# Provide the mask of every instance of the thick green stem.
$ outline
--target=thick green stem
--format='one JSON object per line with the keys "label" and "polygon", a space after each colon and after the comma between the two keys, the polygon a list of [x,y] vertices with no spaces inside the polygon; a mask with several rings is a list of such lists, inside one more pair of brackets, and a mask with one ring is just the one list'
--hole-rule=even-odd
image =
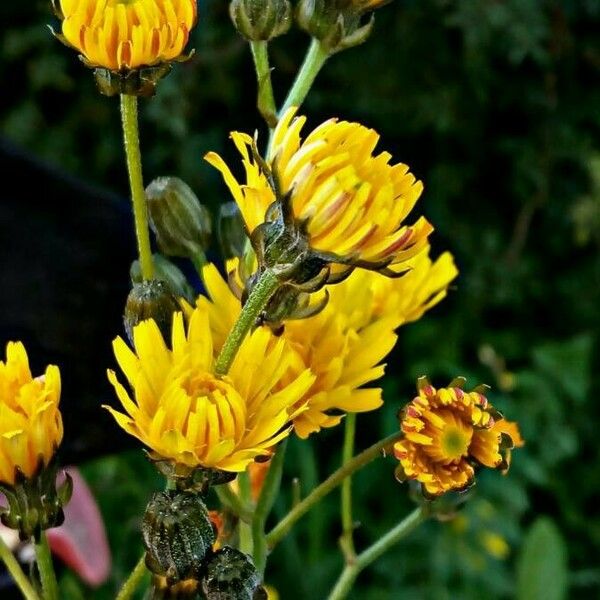
{"label": "thick green stem", "polygon": [[255,565],[260,574],[264,574],[268,552],[265,530],[267,519],[272,509],[278,494],[281,484],[285,454],[288,440],[284,440],[279,446],[272,460],[267,474],[264,481],[256,507],[252,524],[253,540],[253,556]]}
{"label": "thick green stem", "polygon": [[141,583],[142,580],[147,571],[145,563],[145,553],[139,560],[138,562],[123,585],[116,598],[116,600],[130,600]]}
{"label": "thick green stem", "polygon": [[42,531],[39,542],[35,543],[35,548],[36,560],[41,582],[43,595],[43,600],[58,600],[58,586],[50,550],[45,532]]}
{"label": "thick green stem", "polygon": [[329,57],[329,52],[325,50],[318,40],[313,39],[302,66],[279,114],[282,116],[290,107],[294,106],[298,107],[302,105],[308,94],[317,76]]}
{"label": "thick green stem", "polygon": [[264,309],[271,298],[278,288],[279,284],[278,280],[275,274],[269,270],[265,270],[259,279],[251,293],[239,317],[228,336],[216,361],[215,370],[217,374],[223,375],[227,374],[244,339],[255,324],[259,316]]}
{"label": "thick green stem", "polygon": [[272,84],[270,64],[269,65],[268,45],[268,41],[254,41],[250,43],[255,66],[258,86],[258,95],[257,106],[260,112],[270,129],[274,128],[277,123],[277,112]]}
{"label": "thick green stem", "polygon": [[351,590],[354,583],[361,571],[371,564],[392,547],[405,537],[427,518],[428,514],[425,508],[421,507],[415,510],[379,540],[359,555],[356,558],[351,564],[347,564],[345,568],[328,598],[328,600],[343,600]]}
{"label": "thick green stem", "polygon": [[344,481],[348,477],[374,460],[379,456],[395,442],[403,436],[402,432],[398,432],[378,442],[349,461],[316,488],[294,508],[288,514],[267,536],[268,549],[272,549],[289,531],[296,522],[307,512]]}
{"label": "thick green stem", "polygon": [[145,281],[153,278],[154,270],[148,225],[148,217],[145,193],[143,181],[141,156],[139,138],[138,111],[137,97],[129,95],[121,95],[121,111],[125,151],[128,171],[139,257],[142,276]]}
{"label": "thick green stem", "polygon": [[[351,562],[355,556],[355,551],[353,535],[354,527],[354,522],[352,512],[352,477],[347,477],[342,484],[341,497],[341,507],[342,535],[340,539],[340,545],[347,562]],[[350,413],[346,415],[345,426],[345,430],[342,463],[342,466],[346,465],[352,458],[354,454],[355,437],[356,427],[356,413]]]}
{"label": "thick green stem", "polygon": [[0,535],[0,559],[5,565],[15,584],[18,588],[23,596],[27,600],[40,600],[38,595],[16,559]]}

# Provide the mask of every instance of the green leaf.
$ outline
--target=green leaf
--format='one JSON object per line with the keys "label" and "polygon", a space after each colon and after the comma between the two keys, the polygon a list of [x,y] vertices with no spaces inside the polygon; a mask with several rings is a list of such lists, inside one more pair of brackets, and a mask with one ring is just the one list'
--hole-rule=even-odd
{"label": "green leaf", "polygon": [[562,600],[567,598],[567,585],[568,570],[566,545],[560,532],[552,520],[547,517],[540,517],[533,524],[526,535],[517,565],[517,600]]}

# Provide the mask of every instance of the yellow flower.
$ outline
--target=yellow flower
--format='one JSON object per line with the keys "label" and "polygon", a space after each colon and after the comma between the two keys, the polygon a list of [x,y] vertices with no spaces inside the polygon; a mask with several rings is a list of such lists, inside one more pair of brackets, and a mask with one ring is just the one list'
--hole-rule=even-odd
{"label": "yellow flower", "polygon": [[[395,329],[404,324],[415,320],[444,298],[449,283],[458,275],[452,256],[446,253],[433,263],[425,253],[410,260],[411,271],[399,279],[391,279],[374,272],[359,270],[353,272],[347,280],[331,288],[330,300],[322,312],[313,317],[299,321],[287,321],[281,338],[287,343],[293,359],[286,377],[293,379],[309,368],[316,379],[292,410],[297,410],[294,420],[294,427],[298,436],[305,438],[324,427],[333,427],[341,421],[345,412],[363,412],[378,409],[382,403],[382,389],[362,387],[380,378],[384,372],[384,366],[380,364],[396,343]],[[220,348],[241,309],[240,304],[213,264],[204,268],[203,278],[209,298],[201,296],[198,300],[199,307],[209,315],[216,347]]]}
{"label": "yellow flower", "polygon": [[123,71],[152,66],[176,60],[182,55],[189,39],[189,34],[197,19],[197,0],[53,0],[62,19],[62,36],[67,43],[80,52],[88,66],[104,68],[113,71]]}
{"label": "yellow flower", "polygon": [[59,407],[61,387],[60,373],[58,367],[52,365],[47,367],[44,375],[34,379],[30,371],[27,353],[22,343],[9,342],[6,349],[6,362],[0,361],[0,484],[15,485],[18,472],[28,478],[33,477],[41,467],[48,466],[62,440],[63,434],[63,425]]}
{"label": "yellow flower", "polygon": [[400,425],[405,437],[394,445],[394,452],[401,466],[399,475],[420,482],[427,494],[434,496],[453,490],[463,490],[472,483],[477,465],[498,469],[507,468],[504,451],[514,443],[504,433],[499,416],[482,393],[477,389],[471,392],[463,391],[464,380],[460,378],[453,381],[448,388],[436,389],[423,377],[419,382],[419,395],[404,409]]}
{"label": "yellow flower", "polygon": [[292,408],[312,384],[313,378],[307,370],[282,387],[281,380],[288,370],[291,358],[283,340],[273,342],[269,332],[260,328],[245,339],[228,375],[220,378],[214,372],[214,347],[207,314],[200,308],[192,312],[186,332],[182,313],[174,315],[172,334],[172,350],[167,347],[154,320],[144,321],[134,329],[135,354],[120,337],[112,343],[117,360],[134,393],[134,400],[118,381],[112,370],[108,374],[126,414],[108,408],[123,429],[140,440],[159,457],[188,468],[204,467],[233,472],[243,471],[256,457],[270,455],[270,449],[290,433],[289,421],[293,416]]}
{"label": "yellow flower", "polygon": [[306,117],[295,117],[296,109],[292,107],[282,118],[274,133],[272,149],[267,161],[280,195],[278,199],[269,181],[250,151],[254,140],[243,133],[232,133],[232,138],[242,157],[246,175],[244,183],[238,182],[222,159],[214,153],[209,153],[205,158],[221,172],[240,209],[249,234],[267,220],[267,210],[273,202],[289,203],[299,234],[306,236],[311,249],[328,262],[375,268],[390,264],[401,265],[425,249],[432,226],[422,217],[414,225],[406,225],[405,221],[421,194],[424,187],[403,164],[390,165],[391,155],[386,152],[373,155],[380,136],[376,132],[360,124],[332,119],[324,123],[302,140],[301,131],[306,121]]}

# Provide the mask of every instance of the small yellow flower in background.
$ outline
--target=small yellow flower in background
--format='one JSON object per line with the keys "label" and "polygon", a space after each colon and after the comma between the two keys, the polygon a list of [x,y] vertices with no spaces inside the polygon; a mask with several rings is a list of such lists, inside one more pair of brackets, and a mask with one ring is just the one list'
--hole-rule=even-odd
{"label": "small yellow flower in background", "polygon": [[256,457],[270,455],[270,449],[289,434],[288,423],[293,415],[293,407],[312,384],[314,377],[306,370],[284,387],[280,382],[288,370],[291,358],[283,340],[274,343],[268,330],[259,329],[245,339],[228,375],[220,378],[214,374],[214,346],[207,313],[201,309],[192,311],[187,330],[181,312],[174,315],[172,335],[172,350],[167,347],[155,322],[151,320],[140,323],[134,330],[134,353],[120,337],[113,342],[116,358],[134,393],[133,398],[118,381],[114,372],[109,370],[109,378],[127,414],[107,407],[121,427],[147,446],[160,458],[190,469],[201,467],[233,472],[243,471]]}
{"label": "small yellow flower in background", "polygon": [[62,35],[65,41],[80,53],[88,66],[104,68],[113,71],[131,70],[155,65],[175,60],[181,56],[189,40],[189,34],[197,19],[197,0],[54,0],[55,7],[62,18]]}
{"label": "small yellow flower in background", "polygon": [[[416,320],[446,296],[448,285],[458,275],[452,256],[446,252],[433,263],[426,253],[408,261],[412,269],[401,279],[391,279],[375,272],[355,270],[346,281],[332,287],[329,303],[318,315],[299,321],[287,320],[281,337],[273,336],[273,340],[285,340],[293,359],[284,381],[292,380],[308,369],[315,375],[315,381],[291,410],[296,411],[294,426],[297,435],[304,438],[324,427],[332,427],[340,423],[345,412],[364,412],[378,409],[382,403],[382,392],[380,388],[362,388],[366,384],[383,377],[384,367],[381,363],[396,343],[395,329],[404,324]],[[204,267],[203,278],[209,297],[199,296],[198,305],[209,316],[216,350],[220,349],[231,327],[241,310],[241,304],[223,279],[214,265]],[[234,270],[236,265],[232,262],[229,266]]]}
{"label": "small yellow flower in background", "polygon": [[49,465],[63,437],[63,425],[59,407],[61,388],[60,372],[58,367],[51,365],[47,367],[44,375],[37,378],[32,377],[25,348],[21,342],[9,342],[6,349],[6,362],[0,361],[0,484],[15,485],[19,473],[28,478],[34,477],[40,469]]}
{"label": "small yellow flower in background", "polygon": [[498,560],[505,560],[510,553],[510,547],[505,538],[496,532],[489,530],[484,530],[480,535],[480,543],[489,555]]}
{"label": "small yellow flower in background", "polygon": [[222,159],[213,152],[206,156],[207,161],[220,170],[240,209],[250,235],[270,217],[266,211],[277,200],[281,206],[280,214],[286,212],[285,204],[289,203],[299,235],[306,236],[309,247],[326,262],[377,269],[393,265],[401,266],[426,248],[428,236],[434,228],[423,217],[410,226],[405,221],[421,194],[423,187],[404,164],[390,164],[390,153],[373,154],[380,137],[375,131],[360,124],[332,119],[324,123],[302,140],[301,132],[306,122],[306,117],[295,117],[296,109],[292,108],[281,119],[274,133],[272,148],[266,162],[272,173],[272,183],[252,153],[253,140],[246,134],[233,133],[232,138],[242,157],[246,175],[244,183],[238,182]]}
{"label": "small yellow flower in background", "polygon": [[463,490],[473,482],[476,465],[499,469],[507,469],[505,450],[516,444],[506,432],[511,430],[516,437],[518,430],[516,424],[503,423],[503,419],[493,408],[479,389],[469,392],[463,391],[464,380],[460,378],[453,381],[448,388],[436,389],[424,377],[419,382],[419,395],[403,410],[400,427],[405,437],[394,445],[395,456],[400,462],[399,476],[420,482],[427,494],[434,496],[453,490]]}

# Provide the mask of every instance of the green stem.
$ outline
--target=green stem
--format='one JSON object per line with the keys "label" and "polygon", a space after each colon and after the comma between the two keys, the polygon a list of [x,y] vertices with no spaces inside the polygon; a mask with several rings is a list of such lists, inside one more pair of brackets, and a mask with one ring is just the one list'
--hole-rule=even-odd
{"label": "green stem", "polygon": [[284,440],[278,447],[272,460],[267,474],[264,481],[254,514],[254,518],[252,523],[253,543],[253,553],[254,563],[259,573],[264,574],[268,552],[265,530],[267,519],[272,509],[278,494],[281,484],[285,456],[287,444],[287,440]]}
{"label": "green stem", "polygon": [[214,488],[223,507],[229,510],[242,520],[248,523],[252,522],[253,515],[252,511],[231,488],[227,483]]}
{"label": "green stem", "polygon": [[[253,554],[253,540],[252,533],[251,520],[248,522],[241,521],[238,523],[239,537],[239,550],[250,556]],[[252,500],[251,493],[251,483],[248,471],[239,474],[237,480],[239,491],[239,497],[244,504],[250,504]]]}
{"label": "green stem", "polygon": [[428,514],[426,508],[420,507],[415,510],[379,540],[359,555],[356,558],[351,564],[347,564],[345,568],[328,598],[328,600],[343,600],[351,590],[354,583],[359,573],[376,560],[388,550],[411,532],[427,518]]}
{"label": "green stem", "polygon": [[19,589],[23,596],[27,600],[40,600],[38,595],[16,559],[0,535],[0,559],[5,565],[15,584]]}
{"label": "green stem", "polygon": [[306,98],[318,74],[323,67],[330,55],[323,47],[318,40],[313,39],[310,46],[302,66],[279,114],[281,116],[292,106],[300,107]]}
{"label": "green stem", "polygon": [[138,562],[123,585],[116,598],[116,600],[128,600],[132,598],[147,571],[145,563],[145,553],[139,560]]}
{"label": "green stem", "polygon": [[41,582],[43,595],[44,600],[58,600],[58,586],[50,550],[45,532],[41,532],[40,541],[35,543],[35,554]]}
{"label": "green stem", "polygon": [[[355,549],[353,536],[354,524],[352,513],[352,477],[347,477],[342,484],[341,497],[341,507],[342,535],[340,539],[340,545],[346,558],[346,562],[352,562],[355,556]],[[350,413],[346,415],[345,426],[342,465],[346,465],[352,458],[354,453],[356,426],[356,413]]]}
{"label": "green stem", "polygon": [[268,549],[272,549],[289,531],[294,524],[307,512],[348,477],[374,460],[395,442],[403,436],[402,432],[398,432],[378,442],[353,458],[334,473],[316,488],[294,508],[288,514],[267,536]]}
{"label": "green stem", "polygon": [[252,41],[250,45],[252,52],[256,72],[258,87],[258,97],[257,104],[259,111],[265,120],[270,129],[274,128],[277,124],[277,112],[272,83],[267,41]]}
{"label": "green stem", "polygon": [[133,208],[136,235],[142,276],[145,281],[153,278],[154,270],[150,241],[146,200],[143,181],[141,156],[139,139],[138,108],[137,97],[123,94],[121,98],[121,109],[124,143]]}
{"label": "green stem", "polygon": [[215,370],[217,374],[225,375],[229,370],[245,337],[255,324],[259,316],[279,286],[278,280],[275,274],[268,269],[263,272],[251,293],[239,317],[228,336],[216,361]]}

